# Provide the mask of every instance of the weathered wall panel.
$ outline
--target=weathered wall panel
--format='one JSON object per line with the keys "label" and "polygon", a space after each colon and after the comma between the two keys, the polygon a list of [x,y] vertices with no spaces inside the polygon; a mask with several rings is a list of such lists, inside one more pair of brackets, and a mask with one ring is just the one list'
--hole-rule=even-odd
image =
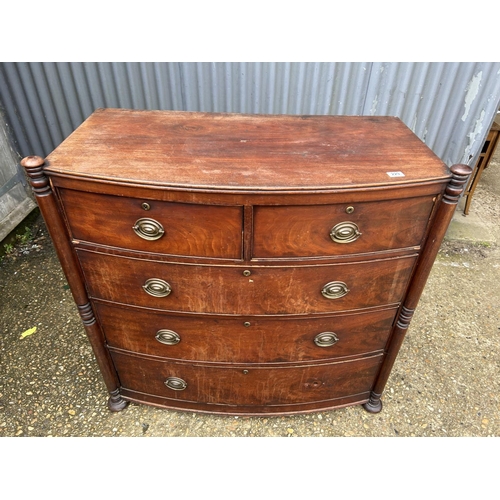
{"label": "weathered wall panel", "polygon": [[500,63],[362,63],[322,63],[318,62],[288,63],[208,63],[0,63],[0,100],[22,156],[35,153],[45,157],[97,107],[110,107],[251,113],[369,115],[391,115],[399,117],[448,164],[460,162],[473,164],[499,106],[500,98]]}
{"label": "weathered wall panel", "polygon": [[368,91],[366,104],[363,114],[370,115],[392,115],[400,117],[439,157],[449,165],[456,163],[470,163],[477,155],[499,107],[500,82],[499,78],[500,64],[494,63],[374,63]]}
{"label": "weathered wall panel", "polygon": [[34,201],[29,195],[26,189],[27,183],[19,165],[19,159],[12,147],[7,126],[0,111],[0,242],[37,206]]}

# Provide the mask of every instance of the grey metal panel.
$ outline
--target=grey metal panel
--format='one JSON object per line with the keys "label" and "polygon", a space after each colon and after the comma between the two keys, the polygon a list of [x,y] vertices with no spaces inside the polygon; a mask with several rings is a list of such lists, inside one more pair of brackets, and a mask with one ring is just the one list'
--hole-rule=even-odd
{"label": "grey metal panel", "polygon": [[2,64],[0,66],[0,87],[1,91],[0,100],[0,108],[3,112],[3,119],[8,122],[4,124],[7,126],[5,127],[10,128],[12,136],[18,138],[18,148],[23,151],[29,150],[30,145],[28,143],[23,130],[23,126],[20,120],[20,118],[16,110],[16,102],[10,90]]}
{"label": "grey metal panel", "polygon": [[194,111],[204,111],[277,114],[360,114],[363,107],[365,93],[369,79],[369,63],[243,63],[178,63],[178,69],[182,87],[180,93],[184,101],[183,109]]}
{"label": "grey metal panel", "polygon": [[454,163],[466,163],[473,164],[499,107],[500,95],[500,63],[374,63],[365,108],[363,114],[372,115],[392,115],[400,117],[448,166]]}
{"label": "grey metal panel", "polygon": [[82,63],[70,63],[67,71],[62,73],[62,77],[65,79],[66,87],[74,88],[75,96],[73,103],[73,112],[72,116],[75,124],[80,123],[93,112],[94,108],[91,101],[91,92],[84,67]]}
{"label": "grey metal panel", "polygon": [[[463,151],[462,162],[469,162],[469,158],[473,157],[475,162],[479,154],[481,147],[496,115],[490,112],[498,108],[498,98],[500,83],[500,64],[490,64],[478,63],[470,75],[469,81],[465,89],[463,101],[456,127],[453,133],[456,137],[465,136],[466,141],[461,150]],[[453,144],[451,140],[444,157],[453,155]]]}
{"label": "grey metal panel", "polygon": [[[44,128],[40,121],[45,119],[41,116],[41,107],[37,109],[36,102],[33,103],[33,109],[28,101],[22,84],[30,86],[31,92],[35,90],[31,80],[31,76],[28,72],[21,81],[19,73],[19,69],[23,69],[22,64],[9,63],[5,63],[0,66],[0,74],[2,75],[0,91],[0,104],[4,107],[6,115],[7,123],[11,125],[13,130],[13,134],[18,141],[20,152],[27,150],[44,152],[52,145],[48,141],[44,144],[39,135],[39,128]],[[40,119],[36,122],[34,121],[32,112]]]}
{"label": "grey metal panel", "polygon": [[72,63],[0,63],[0,99],[22,155],[32,154],[47,155],[98,107],[114,107],[140,109],[164,109],[217,112],[360,115],[390,115],[399,117],[449,165],[459,162],[472,163],[477,156],[500,103],[500,63],[488,62],[437,63],[349,62],[174,62],[166,63],[136,62]]}

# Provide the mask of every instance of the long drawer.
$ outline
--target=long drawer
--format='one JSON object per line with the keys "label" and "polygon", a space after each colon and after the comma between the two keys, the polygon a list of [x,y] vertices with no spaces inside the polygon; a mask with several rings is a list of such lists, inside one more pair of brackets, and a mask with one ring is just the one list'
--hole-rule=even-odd
{"label": "long drawer", "polygon": [[334,316],[304,319],[247,317],[232,318],[203,316],[175,315],[136,308],[119,306],[95,301],[94,306],[109,346],[139,353],[173,359],[225,363],[294,363],[333,359],[384,350],[397,309],[393,308],[356,314],[339,314]]}
{"label": "long drawer", "polygon": [[111,350],[111,355],[120,376],[121,385],[125,389],[154,395],[173,400],[225,405],[277,405],[326,401],[367,392],[371,390],[383,356],[379,355],[351,361],[299,367],[257,367],[243,365],[237,366],[211,366],[199,364],[160,361],[122,353]]}
{"label": "long drawer", "polygon": [[262,267],[212,266],[177,264],[128,258],[79,249],[77,251],[91,297],[144,307],[173,311],[220,314],[249,315],[322,313],[358,309],[396,303],[400,300],[405,291],[416,259],[415,255],[396,258],[339,264],[293,267]]}
{"label": "long drawer", "polygon": [[419,246],[424,236],[434,202],[433,196],[385,201],[303,206],[258,206],[254,208],[254,223],[253,258],[312,257],[364,253]]}
{"label": "long drawer", "polygon": [[99,195],[85,192],[60,189],[59,194],[63,202],[65,212],[73,238],[103,245],[153,253],[187,256],[199,256],[203,257],[241,259],[242,255],[242,238],[243,208],[238,206],[216,206],[166,202],[107,195]]}

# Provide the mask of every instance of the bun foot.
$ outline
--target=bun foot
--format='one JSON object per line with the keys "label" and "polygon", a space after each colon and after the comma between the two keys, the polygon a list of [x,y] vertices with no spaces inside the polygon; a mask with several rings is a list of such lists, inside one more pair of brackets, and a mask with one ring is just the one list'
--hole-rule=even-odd
{"label": "bun foot", "polygon": [[129,402],[123,399],[120,394],[118,389],[109,394],[111,395],[110,396],[108,400],[108,407],[110,411],[116,412],[121,411],[127,407],[129,403]]}
{"label": "bun foot", "polygon": [[368,402],[362,405],[364,409],[370,413],[379,413],[382,409],[381,394],[377,394],[372,392],[371,394]]}

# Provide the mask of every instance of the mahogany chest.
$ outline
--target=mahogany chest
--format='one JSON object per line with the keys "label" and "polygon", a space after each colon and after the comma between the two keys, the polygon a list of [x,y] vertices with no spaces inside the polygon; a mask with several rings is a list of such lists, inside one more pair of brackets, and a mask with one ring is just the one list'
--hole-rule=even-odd
{"label": "mahogany chest", "polygon": [[361,404],[369,411],[380,412],[382,392],[445,232],[471,169],[464,165],[452,166],[451,171],[396,117],[374,117],[253,115],[99,109],[44,160],[33,155],[21,161],[30,179],[108,389],[110,410],[122,410],[130,400],[173,409],[241,415],[286,414]]}

